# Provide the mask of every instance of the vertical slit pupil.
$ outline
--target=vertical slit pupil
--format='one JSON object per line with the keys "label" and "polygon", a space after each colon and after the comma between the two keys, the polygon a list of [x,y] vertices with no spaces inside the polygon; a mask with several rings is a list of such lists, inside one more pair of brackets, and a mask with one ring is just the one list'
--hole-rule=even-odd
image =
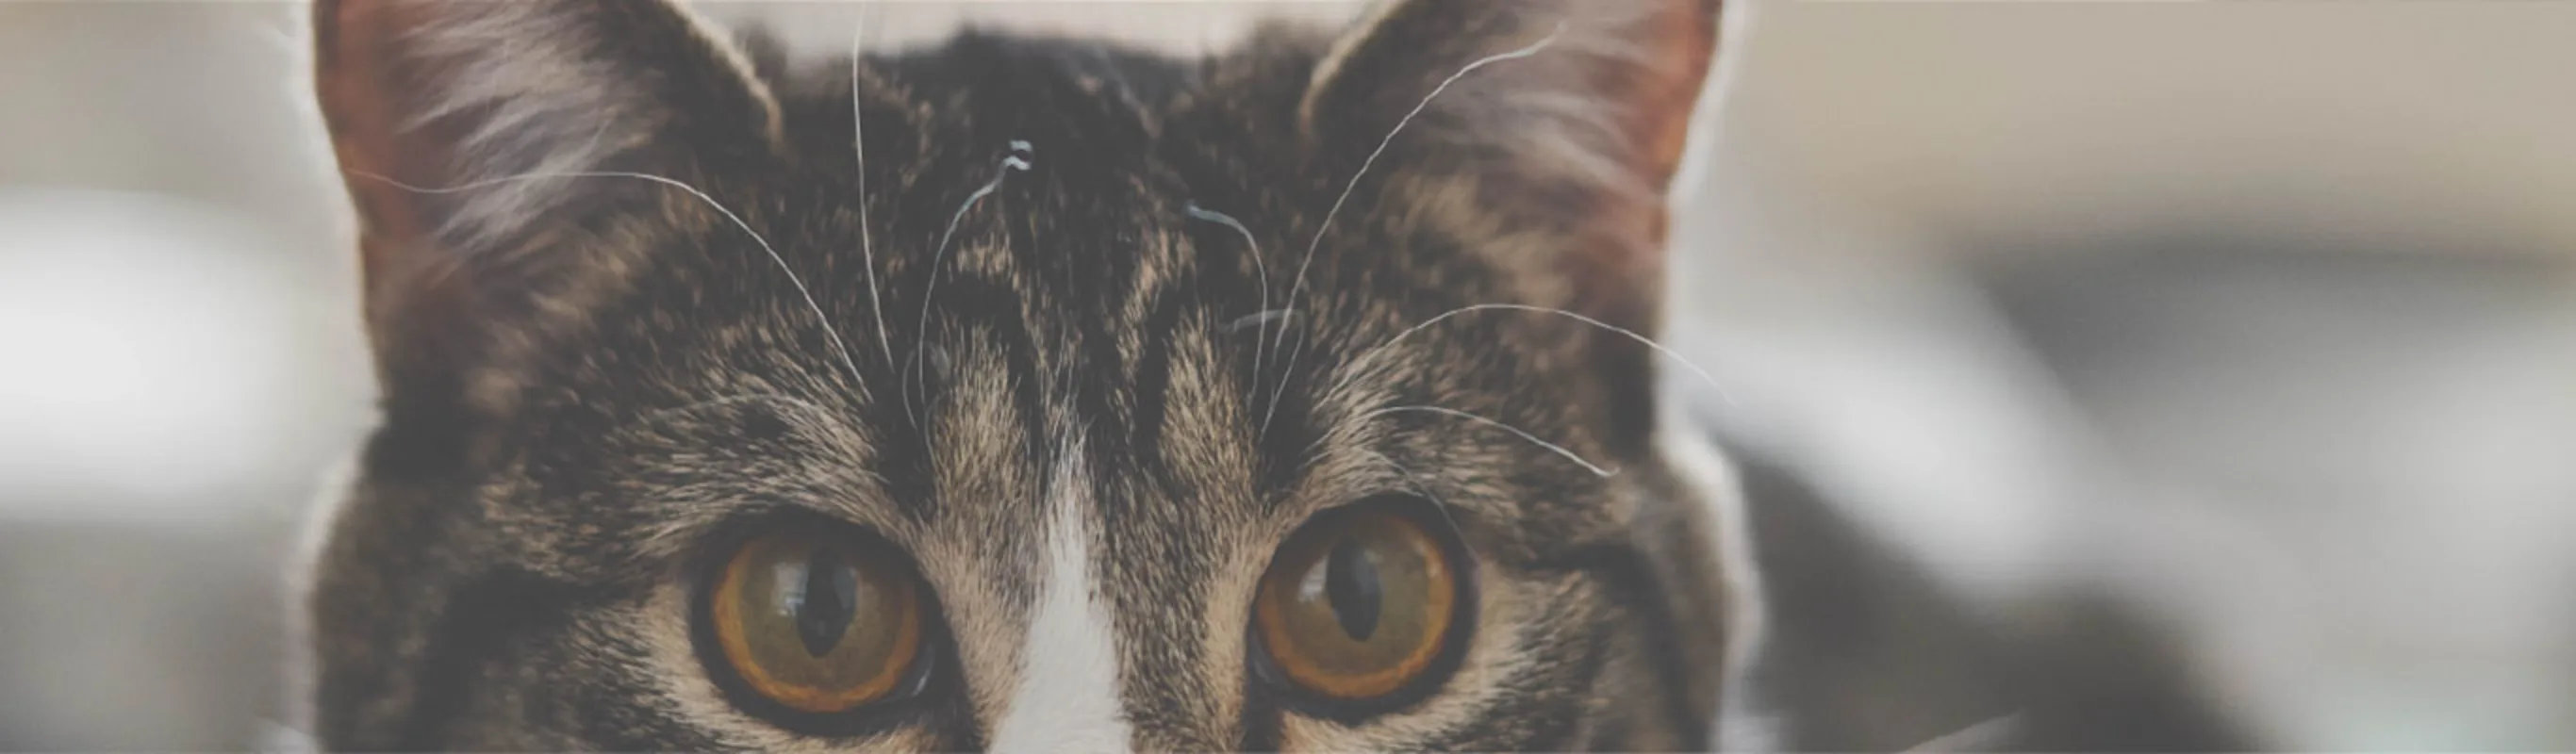
{"label": "vertical slit pupil", "polygon": [[1327,559],[1325,579],[1326,596],[1341,627],[1353,640],[1365,642],[1372,636],[1379,620],[1382,606],[1382,586],[1375,556],[1368,548],[1355,540],[1345,539],[1334,546]]}
{"label": "vertical slit pupil", "polygon": [[857,601],[855,573],[837,553],[827,547],[816,549],[806,563],[802,605],[798,607],[794,620],[803,645],[812,656],[820,657],[831,651],[846,632],[852,619]]}

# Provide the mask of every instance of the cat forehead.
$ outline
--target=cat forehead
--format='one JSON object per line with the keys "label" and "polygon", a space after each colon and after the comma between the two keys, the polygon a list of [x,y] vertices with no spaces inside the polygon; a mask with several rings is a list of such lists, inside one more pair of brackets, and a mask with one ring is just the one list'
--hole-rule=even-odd
{"label": "cat forehead", "polygon": [[[969,35],[943,49],[860,64],[855,83],[845,69],[779,73],[788,155],[783,168],[752,170],[704,183],[716,202],[740,209],[751,229],[707,206],[675,206],[688,230],[646,239],[665,259],[611,324],[673,322],[716,331],[718,338],[664,326],[642,334],[668,342],[702,339],[745,356],[743,344],[828,334],[840,342],[772,354],[816,368],[840,350],[902,362],[895,377],[912,382],[1020,370],[1014,381],[1060,382],[1063,374],[1111,372],[1132,380],[1153,361],[1213,359],[1236,343],[1277,336],[1289,293],[1367,301],[1382,291],[1290,283],[1314,257],[1330,261],[1338,250],[1294,243],[1314,220],[1311,192],[1282,179],[1278,143],[1261,160],[1250,136],[1214,127],[1250,104],[1185,102],[1202,89],[1176,61],[1086,44]],[[776,359],[710,359],[707,369],[745,367]],[[752,304],[727,331],[725,306]],[[808,307],[760,304],[810,297]],[[812,333],[819,318],[837,332]],[[756,249],[741,230],[763,235]]]}
{"label": "cat forehead", "polygon": [[852,52],[887,53],[938,45],[967,28],[1111,41],[1173,55],[1196,55],[1233,48],[1255,31],[1255,18],[1288,19],[1324,24],[1342,24],[1357,16],[1365,4],[1357,0],[1322,0],[1262,4],[1257,14],[1221,4],[1174,4],[1151,1],[1139,3],[899,3],[867,5],[694,2],[691,8],[707,19],[728,27],[768,29],[788,54],[805,59],[838,61]]}
{"label": "cat forehead", "polygon": [[[1546,360],[1496,357],[1540,349],[1547,337],[1495,316],[1412,329],[1468,302],[1509,297],[1497,271],[1456,247],[1460,234],[1425,225],[1420,200],[1380,213],[1369,197],[1422,187],[1391,161],[1325,244],[1316,226],[1343,183],[1302,178],[1291,113],[1312,62],[1294,51],[1193,64],[1103,45],[966,34],[943,48],[823,67],[765,65],[778,101],[787,159],[714,167],[701,185],[713,201],[669,204],[665,231],[646,239],[663,262],[632,277],[633,293],[599,311],[579,352],[521,380],[553,397],[531,426],[577,428],[639,424],[649,447],[548,433],[528,446],[564,459],[534,465],[540,473],[602,467],[668,521],[710,522],[727,508],[687,509],[698,488],[821,507],[927,546],[1006,547],[1016,540],[985,533],[1039,527],[1050,486],[1074,478],[1121,529],[1162,537],[1241,537],[1315,509],[1415,483],[1397,464],[1429,465],[1386,440],[1406,428],[1486,420],[1565,439],[1577,431],[1569,415],[1512,397],[1539,383]],[[1491,431],[1440,450],[1456,469],[1507,469],[1541,451]],[[759,427],[783,423],[803,429],[782,445]],[[566,423],[561,414],[607,415]]]}
{"label": "cat forehead", "polygon": [[1141,279],[1169,279],[1193,246],[1186,209],[1200,203],[1248,201],[1246,180],[1214,180],[1214,176],[1256,173],[1225,155],[1252,151],[1217,134],[1175,133],[1164,126],[1199,88],[1193,71],[1181,61],[1093,42],[1002,37],[968,33],[935,50],[804,68],[773,62],[791,169],[758,171],[742,179],[775,200],[752,204],[802,234],[803,253],[845,256],[853,245],[898,276],[943,266],[1067,304],[1098,299]]}

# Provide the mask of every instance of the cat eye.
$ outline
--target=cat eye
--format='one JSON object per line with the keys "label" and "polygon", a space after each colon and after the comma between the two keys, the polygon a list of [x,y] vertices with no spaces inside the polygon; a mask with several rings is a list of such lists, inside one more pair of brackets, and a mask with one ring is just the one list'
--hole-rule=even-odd
{"label": "cat eye", "polygon": [[826,527],[798,527],[748,539],[724,561],[704,595],[703,624],[714,649],[706,660],[760,698],[803,715],[837,715],[905,695],[919,685],[925,640],[925,610],[917,576],[885,546],[867,547]]}
{"label": "cat eye", "polygon": [[1253,610],[1253,633],[1257,636],[1255,669],[1295,696],[1344,712],[1397,705],[1440,681],[1456,664],[1465,640],[1473,598],[1455,528],[1425,501],[1402,499],[1367,503],[1327,512],[1300,528],[1279,548],[1261,581]]}

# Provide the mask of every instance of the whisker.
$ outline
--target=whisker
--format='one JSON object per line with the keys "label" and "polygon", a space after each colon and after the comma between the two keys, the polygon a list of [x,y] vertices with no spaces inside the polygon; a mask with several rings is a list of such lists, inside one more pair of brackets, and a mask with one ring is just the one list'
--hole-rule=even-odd
{"label": "whisker", "polygon": [[1424,492],[1415,481],[1418,475],[1385,454],[1369,448],[1359,448],[1353,451],[1374,460],[1396,471],[1405,478],[1409,486],[1415,487],[1416,492]]}
{"label": "whisker", "polygon": [[1503,422],[1468,412],[1439,406],[1416,405],[1377,408],[1364,414],[1359,419],[1365,421],[1392,413],[1405,412],[1426,412],[1470,420],[1507,431],[1529,442],[1574,462],[1599,477],[1606,478],[1616,475],[1616,471],[1602,467],[1559,445],[1546,441],[1527,431]]}
{"label": "whisker", "polygon": [[2020,724],[2020,713],[2013,713],[1981,721],[1958,730],[1934,738],[1904,750],[1904,754],[1936,754],[1948,752],[1974,751],[2001,747],[2009,736],[2016,732]]}
{"label": "whisker", "polygon": [[1450,505],[1423,483],[1426,476],[1413,471],[1383,453],[1367,448],[1359,448],[1358,452],[1393,469],[1417,495],[1432,503],[1431,508],[1454,530],[1464,531],[1450,510]]}
{"label": "whisker", "polygon": [[691,403],[675,407],[656,410],[628,421],[627,424],[650,424],[669,416],[722,405],[759,402],[777,402],[791,404],[818,413],[826,413],[823,409],[810,401],[783,394],[762,393],[725,396]]}
{"label": "whisker", "polygon": [[287,754],[308,754],[324,751],[312,733],[287,720],[264,717],[260,721],[259,750]]}
{"label": "whisker", "polygon": [[1385,454],[1369,448],[1359,448],[1355,451],[1394,470],[1414,493],[1434,504],[1430,506],[1448,523],[1456,529],[1457,523],[1447,509],[1449,504],[1442,500],[1421,481],[1426,477],[1395,461]]}
{"label": "whisker", "polygon": [[1720,398],[1731,404],[1733,400],[1724,387],[1712,374],[1676,351],[1653,339],[1629,329],[1610,324],[1589,316],[1557,308],[1508,303],[1486,303],[1464,306],[1444,312],[1400,332],[1351,360],[1342,379],[1336,382],[1331,392],[1338,392],[1358,376],[1360,369],[1381,353],[1406,337],[1450,318],[1475,312],[1500,310],[1549,314],[1567,318],[1626,337],[1650,348],[1684,366],[1717,391]]}
{"label": "whisker", "polygon": [[1257,275],[1259,290],[1259,304],[1255,314],[1229,323],[1225,328],[1230,332],[1238,330],[1248,322],[1260,325],[1262,329],[1256,334],[1254,375],[1262,375],[1269,322],[1279,317],[1269,306],[1269,286],[1266,272],[1267,266],[1260,254],[1257,241],[1248,229],[1235,218],[1223,213],[1202,208],[1193,203],[1184,206],[1185,213],[1192,218],[1219,223],[1231,228],[1243,238],[1250,250],[1250,256]]}
{"label": "whisker", "polygon": [[1285,318],[1288,312],[1281,309],[1268,309],[1239,317],[1222,324],[1221,329],[1228,334],[1239,332],[1242,328],[1257,326],[1265,326],[1269,323]]}
{"label": "whisker", "polygon": [[[926,376],[919,373],[925,366],[921,360],[927,337],[928,320],[946,251],[963,216],[983,199],[993,193],[1013,170],[1026,171],[1032,167],[1033,147],[1028,141],[1012,140],[1009,144],[1011,152],[1002,159],[994,177],[970,194],[952,215],[931,260],[914,350],[907,362],[916,380],[926,381]],[[909,398],[913,385],[908,381],[904,387],[907,416],[918,426],[918,417],[913,415]]]}
{"label": "whisker", "polygon": [[[1442,81],[1399,121],[1364,160],[1323,218],[1300,262],[1288,298],[1288,308],[1294,309],[1310,264],[1323,238],[1359,183],[1402,131],[1428,108],[1430,103],[1459,80],[1485,66],[1504,61],[1530,57],[1555,43],[1568,29],[1566,22],[1560,21],[1548,35],[1525,47],[1488,56],[1469,63]],[[1301,338],[1298,345],[1291,349],[1280,384],[1266,410],[1262,426],[1265,433],[1288,383],[1286,375],[1293,371],[1304,344]]]}
{"label": "whisker", "polygon": [[862,251],[881,350],[888,368],[895,368],[883,310],[882,290],[878,283],[872,250],[872,224],[869,218],[866,159],[865,155],[863,101],[860,91],[860,51],[867,27],[868,6],[862,5],[858,12],[858,20],[854,28],[850,48],[850,68],[853,123],[853,146],[857,164],[858,204]]}
{"label": "whisker", "polygon": [[871,400],[867,386],[847,348],[844,340],[803,281],[771,244],[738,215],[702,191],[682,181],[645,173],[614,171],[577,171],[530,173],[496,177],[445,187],[426,187],[409,184],[383,175],[357,170],[344,170],[347,174],[382,182],[407,191],[429,194],[451,194],[531,180],[578,178],[626,178],[650,181],[681,190],[701,201],[721,214],[753,239],[789,280],[828,336],[863,399]]}

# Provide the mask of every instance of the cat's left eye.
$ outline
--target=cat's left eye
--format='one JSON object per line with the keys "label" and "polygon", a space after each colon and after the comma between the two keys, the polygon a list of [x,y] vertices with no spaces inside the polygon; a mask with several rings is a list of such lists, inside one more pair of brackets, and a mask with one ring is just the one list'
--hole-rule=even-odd
{"label": "cat's left eye", "polygon": [[801,527],[753,538],[743,543],[723,562],[704,598],[703,617],[714,648],[708,663],[767,701],[804,715],[836,715],[895,698],[916,681],[924,652],[927,613],[915,574],[884,548],[866,547],[828,531]]}
{"label": "cat's left eye", "polygon": [[1292,694],[1331,711],[1360,712],[1398,705],[1441,679],[1463,645],[1473,600],[1468,568],[1455,532],[1427,501],[1402,499],[1370,502],[1326,513],[1302,527],[1280,547],[1260,584],[1252,614],[1257,650],[1255,666]]}

